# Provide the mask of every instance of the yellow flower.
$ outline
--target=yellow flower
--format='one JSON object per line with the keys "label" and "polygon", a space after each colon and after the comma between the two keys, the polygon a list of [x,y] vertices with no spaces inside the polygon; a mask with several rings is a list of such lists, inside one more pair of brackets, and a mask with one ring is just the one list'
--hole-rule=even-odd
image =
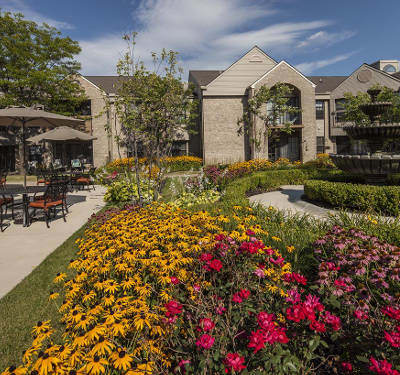
{"label": "yellow flower", "polygon": [[105,373],[105,366],[109,365],[107,360],[96,355],[91,358],[87,358],[87,362],[84,367],[85,372],[88,374],[97,375]]}
{"label": "yellow flower", "polygon": [[33,328],[31,333],[38,337],[40,334],[46,333],[45,332],[50,330],[50,320],[46,321],[43,322],[39,321],[38,322]]}
{"label": "yellow flower", "polygon": [[39,375],[46,375],[50,373],[53,373],[54,371],[60,363],[61,361],[57,358],[53,356],[51,356],[47,353],[43,353],[37,360],[34,366],[34,370],[38,371]]}
{"label": "yellow flower", "polygon": [[61,283],[59,282],[64,281],[67,276],[65,273],[58,273],[54,279],[54,281],[52,282],[57,283]]}
{"label": "yellow flower", "polygon": [[110,360],[113,362],[113,366],[118,370],[122,370],[125,371],[129,369],[133,360],[132,356],[129,354],[127,354],[125,350],[119,350],[115,352],[110,356]]}
{"label": "yellow flower", "polygon": [[286,248],[289,253],[292,253],[295,249],[295,247],[293,246],[287,246]]}

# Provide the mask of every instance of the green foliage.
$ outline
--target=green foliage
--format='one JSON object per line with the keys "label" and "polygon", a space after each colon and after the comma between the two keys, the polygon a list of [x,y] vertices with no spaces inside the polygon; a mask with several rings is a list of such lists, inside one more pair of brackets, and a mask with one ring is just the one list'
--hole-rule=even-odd
{"label": "green foliage", "polygon": [[[345,117],[346,121],[351,122],[358,126],[366,126],[370,125],[370,119],[360,108],[360,106],[371,102],[371,99],[368,93],[362,92],[358,92],[356,96],[351,93],[345,93]],[[390,102],[394,106],[381,116],[380,121],[383,123],[396,123],[400,122],[400,95],[388,87],[377,85],[373,85],[371,89],[380,89],[381,91],[377,97],[377,101],[384,102]]]}
{"label": "green foliage", "polygon": [[199,193],[188,192],[184,192],[175,200],[171,204],[175,205],[182,208],[187,208],[195,205],[204,204],[212,204],[218,201],[221,197],[221,193],[215,190],[206,190]]}
{"label": "green foliage", "polygon": [[365,185],[349,183],[334,182],[318,180],[305,181],[304,188],[305,194],[309,199],[321,202],[325,202],[334,207],[341,208],[349,208],[364,211],[369,211],[396,216],[400,215],[400,187],[394,186],[381,186]]}
{"label": "green foliage", "polygon": [[0,93],[0,107],[15,105],[31,106],[35,104],[41,104],[48,110],[70,115],[74,113],[80,106],[85,97],[79,83],[74,79],[80,68],[80,64],[74,60],[74,56],[80,53],[81,49],[77,41],[74,41],[68,37],[62,37],[58,30],[46,24],[40,26],[32,21],[25,20],[22,14],[12,14],[8,12],[0,12]]}
{"label": "green foliage", "polygon": [[[282,130],[288,133],[292,131],[291,127],[292,123],[288,121],[281,124],[281,118],[286,114],[291,114],[300,113],[302,110],[289,104],[289,100],[293,90],[287,85],[283,83],[277,83],[274,87],[270,88],[262,85],[248,101],[246,110],[242,118],[238,119],[239,134],[244,133],[248,134],[258,149],[267,135],[271,135],[272,128],[276,126],[283,126]],[[258,129],[256,123],[262,122],[262,128]],[[271,106],[267,110],[267,102]]]}
{"label": "green foliage", "polygon": [[[137,185],[130,180],[126,179],[122,179],[111,183],[107,188],[107,190],[104,196],[104,201],[112,203],[125,203],[130,202],[133,200],[138,200],[139,197]],[[150,201],[152,198],[153,192],[151,189],[147,189],[148,187],[143,181],[141,187],[144,201]]]}

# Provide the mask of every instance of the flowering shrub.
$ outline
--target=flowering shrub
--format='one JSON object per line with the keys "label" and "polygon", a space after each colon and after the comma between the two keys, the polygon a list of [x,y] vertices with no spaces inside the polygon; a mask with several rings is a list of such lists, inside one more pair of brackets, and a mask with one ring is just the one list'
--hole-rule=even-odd
{"label": "flowering shrub", "polygon": [[336,168],[335,165],[329,155],[330,154],[324,153],[320,153],[316,155],[316,159],[314,160],[309,161],[305,163],[304,164],[305,167],[320,168],[327,168],[331,169]]}
{"label": "flowering shrub", "polygon": [[229,165],[225,168],[221,168],[220,166],[208,166],[204,167],[204,172],[207,178],[211,181],[216,185],[220,185],[225,183],[236,178],[258,171],[262,171],[274,169],[281,169],[297,167],[301,165],[301,162],[297,162],[291,163],[288,159],[284,158],[280,158],[274,162],[272,162],[266,159],[257,159],[241,162],[234,163]]}
{"label": "flowering shrub", "polygon": [[[328,306],[335,310],[343,323],[343,328],[346,334],[337,337],[330,347],[340,346],[342,358],[354,368],[359,368],[364,374],[366,362],[370,361],[370,369],[374,372],[380,374],[400,374],[388,365],[388,363],[398,366],[400,362],[400,296],[399,292],[400,282],[400,248],[378,240],[356,229],[346,230],[336,226],[328,233],[314,243],[315,253],[320,261],[317,282],[319,293]],[[383,359],[377,361],[378,356]]]}
{"label": "flowering shrub", "polygon": [[[202,164],[202,159],[197,157],[191,156],[176,156],[174,157],[165,157],[161,159],[161,163],[163,167],[169,170],[170,172],[175,171],[184,171],[194,169],[199,169]],[[107,172],[111,172],[115,171],[120,172],[132,167],[134,164],[133,158],[123,158],[121,159],[117,159],[107,164],[105,168]],[[145,165],[146,161],[145,157],[138,160],[140,164]]]}

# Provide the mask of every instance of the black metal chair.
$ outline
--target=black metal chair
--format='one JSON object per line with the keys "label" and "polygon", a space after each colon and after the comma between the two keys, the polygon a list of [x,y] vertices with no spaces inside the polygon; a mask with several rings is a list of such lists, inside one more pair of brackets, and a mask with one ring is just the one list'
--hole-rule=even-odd
{"label": "black metal chair", "polygon": [[46,225],[49,229],[49,222],[51,218],[51,213],[55,219],[56,215],[56,211],[58,207],[62,207],[61,208],[63,219],[66,223],[65,212],[67,209],[67,205],[66,201],[67,189],[68,189],[67,184],[57,183],[52,183],[47,186],[45,193],[40,197],[34,197],[33,201],[29,203],[29,208],[33,208],[33,214],[31,215],[28,209],[28,225],[30,225],[32,217],[35,216],[37,210],[39,209],[43,211],[45,217]]}
{"label": "black metal chair", "polygon": [[4,170],[0,170],[0,189],[4,189],[6,185],[7,179],[7,177],[8,171]]}

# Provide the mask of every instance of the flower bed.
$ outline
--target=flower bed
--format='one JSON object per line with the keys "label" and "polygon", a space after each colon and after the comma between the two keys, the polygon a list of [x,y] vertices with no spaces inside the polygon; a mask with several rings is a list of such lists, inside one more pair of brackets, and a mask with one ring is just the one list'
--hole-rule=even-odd
{"label": "flower bed", "polygon": [[[144,208],[128,207],[122,210],[113,209],[95,217],[84,238],[78,241],[78,257],[70,262],[70,274],[59,273],[54,280],[56,284],[49,298],[60,304],[61,320],[65,326],[61,341],[54,342],[50,322],[38,322],[33,329],[33,344],[24,354],[22,366],[8,368],[2,375],[23,375],[29,371],[42,375],[53,373],[94,374],[110,373],[127,375],[181,373],[317,374],[350,373],[399,375],[400,319],[399,295],[400,249],[355,230],[345,231],[337,226],[313,244],[318,264],[309,276],[299,273],[272,244],[282,241],[261,229],[250,207],[233,207],[231,216],[212,216],[204,211],[192,213],[168,205],[154,204]],[[286,244],[287,253],[297,252],[290,244]]]}

